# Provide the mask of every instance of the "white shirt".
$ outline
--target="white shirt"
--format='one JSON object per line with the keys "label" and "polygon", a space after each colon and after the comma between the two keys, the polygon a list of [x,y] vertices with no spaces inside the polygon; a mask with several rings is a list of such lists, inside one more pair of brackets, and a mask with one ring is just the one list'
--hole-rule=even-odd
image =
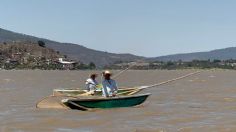
{"label": "white shirt", "polygon": [[85,84],[86,86],[86,90],[89,91],[95,91],[96,89],[96,85],[98,85],[98,82],[97,81],[90,78],[88,79],[87,79]]}
{"label": "white shirt", "polygon": [[117,93],[118,90],[117,85],[115,80],[111,79],[109,80],[103,80],[102,84],[103,88],[102,90],[103,94],[103,96],[108,97],[113,95]]}

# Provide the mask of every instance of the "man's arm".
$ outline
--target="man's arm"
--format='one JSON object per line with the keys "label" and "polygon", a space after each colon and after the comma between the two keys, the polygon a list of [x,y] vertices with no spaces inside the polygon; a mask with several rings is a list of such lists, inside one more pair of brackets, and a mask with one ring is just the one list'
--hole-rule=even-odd
{"label": "man's arm", "polygon": [[115,80],[113,80],[113,83],[114,93],[117,93],[118,92],[118,88],[117,84]]}

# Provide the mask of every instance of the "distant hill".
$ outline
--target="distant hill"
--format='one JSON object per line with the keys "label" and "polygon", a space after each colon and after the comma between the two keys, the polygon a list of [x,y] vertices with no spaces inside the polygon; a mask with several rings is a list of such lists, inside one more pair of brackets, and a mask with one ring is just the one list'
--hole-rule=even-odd
{"label": "distant hill", "polygon": [[66,55],[71,59],[72,59],[86,63],[94,62],[97,66],[103,66],[113,64],[114,62],[121,61],[136,61],[142,59],[144,59],[144,57],[132,55],[133,54],[119,54],[111,53],[100,51],[95,50],[87,48],[83,46],[76,44],[66,43],[62,43],[46,39],[23,34],[10,31],[3,29],[0,28],[0,42],[23,41],[29,41],[36,42],[39,40],[41,40],[45,42],[46,43],[46,47],[48,47],[60,52],[61,53]]}
{"label": "distant hill", "polygon": [[236,59],[236,47],[233,47],[222,49],[213,50],[208,52],[199,52],[191,53],[177,54],[164,56],[149,58],[134,55],[130,54],[118,54],[105,52],[87,48],[78,44],[66,43],[61,43],[59,42],[46,39],[23,34],[10,31],[3,29],[0,28],[0,42],[17,41],[27,41],[38,42],[36,41],[41,40],[46,43],[46,47],[53,49],[56,51],[58,51],[62,54],[66,55],[71,59],[85,63],[87,63],[94,62],[97,66],[101,67],[107,65],[113,64],[115,62],[137,61],[141,60],[145,61],[176,61],[178,60],[189,61],[197,59],[199,60],[218,59],[223,60],[232,59]]}
{"label": "distant hill", "polygon": [[212,59],[210,60],[216,59],[223,60],[232,59],[236,59],[236,47],[231,47],[227,48],[214,50],[207,52],[198,52],[192,53],[178,54],[163,56],[153,58],[149,58],[146,60],[153,61],[158,61],[156,60],[163,61],[176,61],[180,60],[185,61],[199,60],[205,60]]}

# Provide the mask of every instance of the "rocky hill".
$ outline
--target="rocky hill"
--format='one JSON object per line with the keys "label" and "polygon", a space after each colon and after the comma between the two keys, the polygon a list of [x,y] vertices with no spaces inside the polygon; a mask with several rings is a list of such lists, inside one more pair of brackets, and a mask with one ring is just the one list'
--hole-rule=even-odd
{"label": "rocky hill", "polygon": [[0,42],[4,42],[21,41],[27,41],[36,42],[40,40],[44,41],[47,47],[54,49],[54,50],[66,55],[71,59],[83,62],[83,63],[87,63],[94,62],[96,65],[101,67],[102,66],[113,64],[114,62],[121,61],[135,61],[140,60],[145,58],[143,57],[137,56],[130,54],[119,54],[111,53],[100,51],[95,50],[87,48],[83,46],[76,44],[66,43],[62,43],[46,39],[36,37],[19,33],[14,32],[3,29],[0,28]]}
{"label": "rocky hill", "polygon": [[29,41],[16,41],[12,42],[6,42],[0,43],[0,54],[2,57],[11,58],[13,57],[11,56],[17,55],[17,54],[25,57],[26,56],[30,56],[39,57],[47,59],[54,59],[63,58],[64,56],[58,52],[50,48],[47,48],[42,45],[41,47],[38,43],[37,43]]}
{"label": "rocky hill", "polygon": [[43,44],[41,40],[37,43],[29,41],[15,41],[13,42],[6,42],[0,43],[0,68],[5,69],[62,69],[62,68],[58,63],[59,58],[64,58],[65,56],[54,50],[50,48],[45,47],[44,42]]}

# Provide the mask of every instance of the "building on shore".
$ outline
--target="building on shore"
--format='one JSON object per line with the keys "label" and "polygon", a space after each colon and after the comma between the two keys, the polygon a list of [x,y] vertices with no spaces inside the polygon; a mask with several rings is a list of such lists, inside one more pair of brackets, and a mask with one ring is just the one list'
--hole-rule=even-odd
{"label": "building on shore", "polygon": [[65,70],[73,69],[76,63],[77,62],[71,61],[66,61],[62,59],[64,58],[58,58],[57,64],[58,63],[62,68],[63,69],[67,69]]}

